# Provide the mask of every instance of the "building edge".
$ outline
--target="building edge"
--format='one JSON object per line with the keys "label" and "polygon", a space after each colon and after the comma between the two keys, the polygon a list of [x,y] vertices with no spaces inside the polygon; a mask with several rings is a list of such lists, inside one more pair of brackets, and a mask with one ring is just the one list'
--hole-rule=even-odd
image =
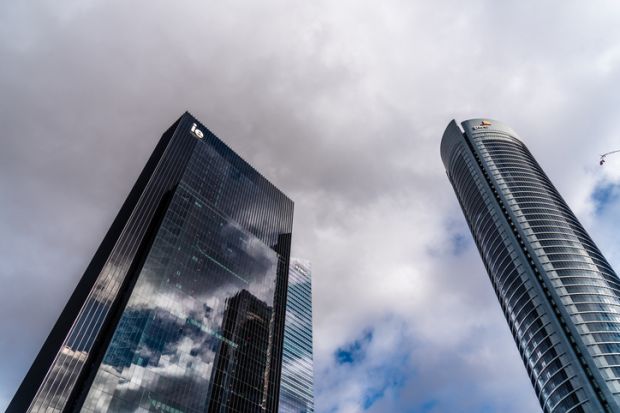
{"label": "building edge", "polygon": [[111,251],[148,183],[150,178],[183,118],[190,113],[184,112],[163,134],[138,177],[89,264],[51,330],[8,406],[5,413],[23,413],[27,410],[62,344],[74,322],[76,315],[84,304]]}

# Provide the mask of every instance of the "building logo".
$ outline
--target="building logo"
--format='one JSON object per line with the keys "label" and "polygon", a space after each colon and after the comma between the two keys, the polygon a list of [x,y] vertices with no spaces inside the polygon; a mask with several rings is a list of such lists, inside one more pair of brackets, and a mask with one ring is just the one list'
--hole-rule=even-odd
{"label": "building logo", "polygon": [[492,125],[492,123],[488,121],[483,120],[479,125],[473,126],[472,130],[487,129],[488,129],[488,127]]}
{"label": "building logo", "polygon": [[204,134],[201,130],[197,128],[197,124],[195,123],[194,122],[190,130],[197,138],[202,139],[204,138]]}

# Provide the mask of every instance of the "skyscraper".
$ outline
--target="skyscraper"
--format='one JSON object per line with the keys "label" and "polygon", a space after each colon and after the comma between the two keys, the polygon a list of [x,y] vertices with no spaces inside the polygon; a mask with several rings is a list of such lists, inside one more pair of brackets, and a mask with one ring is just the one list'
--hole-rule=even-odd
{"label": "skyscraper", "polygon": [[620,280],[531,154],[512,129],[495,121],[473,119],[462,123],[463,130],[452,120],[442,138],[441,157],[473,236],[541,405],[544,412],[620,412]]}
{"label": "skyscraper", "polygon": [[289,279],[287,301],[282,368],[282,374],[279,413],[314,413],[313,384],[312,298],[311,271],[310,262],[292,257],[289,272]]}
{"label": "skyscraper", "polygon": [[282,193],[189,114],[185,113],[163,135],[10,405],[8,412],[125,412],[132,411],[173,412],[276,412],[278,405],[293,208],[293,203]]}

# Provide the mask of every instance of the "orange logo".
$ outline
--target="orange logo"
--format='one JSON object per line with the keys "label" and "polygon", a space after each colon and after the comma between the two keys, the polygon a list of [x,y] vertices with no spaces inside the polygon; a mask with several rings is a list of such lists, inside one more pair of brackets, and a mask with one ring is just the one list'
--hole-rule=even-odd
{"label": "orange logo", "polygon": [[473,130],[486,129],[490,126],[492,125],[492,123],[488,121],[484,120],[478,125],[472,127]]}

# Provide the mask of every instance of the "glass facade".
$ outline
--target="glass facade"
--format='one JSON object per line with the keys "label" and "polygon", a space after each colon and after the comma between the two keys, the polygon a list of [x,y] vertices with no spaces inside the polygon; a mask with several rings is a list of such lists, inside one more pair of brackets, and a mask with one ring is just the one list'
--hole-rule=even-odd
{"label": "glass facade", "polygon": [[453,120],[442,137],[441,154],[449,178],[453,186],[543,410],[547,412],[620,412],[620,280],[531,154],[511,128],[494,121],[475,119],[461,123],[464,133]]}
{"label": "glass facade", "polygon": [[292,258],[289,270],[289,278],[285,327],[279,409],[279,413],[314,413],[313,385],[313,356],[312,325],[312,292],[310,263],[304,260]]}
{"label": "glass facade", "polygon": [[23,383],[36,386],[31,400],[21,386],[9,409],[16,412],[222,412],[276,412],[278,403],[293,206],[291,201],[190,115],[186,113],[166,132],[133,190],[51,335],[60,345],[54,349],[49,338],[41,352],[50,361],[46,367],[38,359],[31,369],[43,366],[46,370],[39,382],[31,371]]}

